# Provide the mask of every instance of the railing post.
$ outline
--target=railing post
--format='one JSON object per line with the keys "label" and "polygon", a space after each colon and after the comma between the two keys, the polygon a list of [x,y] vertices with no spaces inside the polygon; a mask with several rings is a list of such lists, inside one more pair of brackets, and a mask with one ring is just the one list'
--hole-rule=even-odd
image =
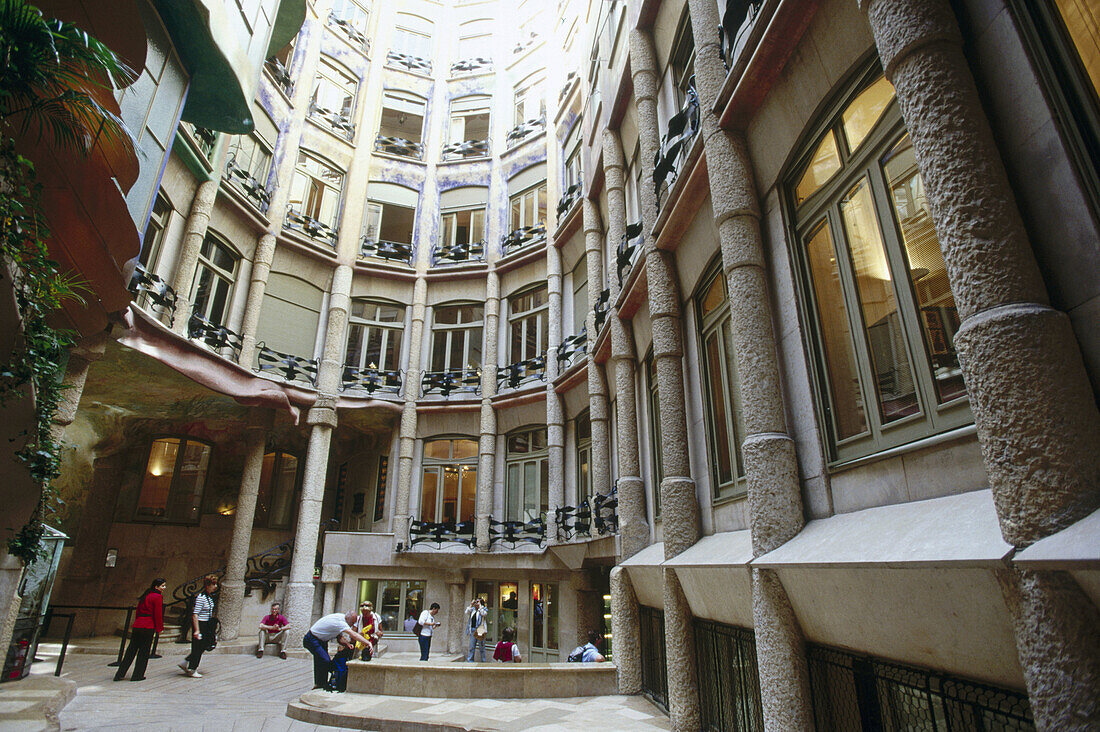
{"label": "railing post", "polygon": [[64,662],[68,645],[70,641],[71,635],[76,613],[67,613],[68,618],[60,652],[55,669],[54,676],[59,678]]}
{"label": "railing post", "polygon": [[128,639],[132,616],[135,609],[134,607],[127,607],[127,613],[122,635],[120,642],[116,660],[107,666],[120,666],[123,658],[127,639]]}

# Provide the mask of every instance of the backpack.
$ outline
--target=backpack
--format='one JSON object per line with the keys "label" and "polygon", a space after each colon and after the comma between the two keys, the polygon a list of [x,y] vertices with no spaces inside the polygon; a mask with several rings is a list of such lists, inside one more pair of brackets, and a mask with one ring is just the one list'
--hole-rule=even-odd
{"label": "backpack", "polygon": [[567,658],[567,662],[583,662],[583,658],[585,650],[585,646],[579,646],[571,652]]}

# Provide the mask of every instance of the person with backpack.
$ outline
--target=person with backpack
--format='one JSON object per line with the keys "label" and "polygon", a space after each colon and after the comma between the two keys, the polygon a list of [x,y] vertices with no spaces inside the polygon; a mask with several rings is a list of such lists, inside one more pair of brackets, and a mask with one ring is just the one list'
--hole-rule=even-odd
{"label": "person with backpack", "polygon": [[215,614],[216,601],[213,595],[217,592],[219,580],[216,574],[207,574],[203,580],[203,589],[194,598],[191,617],[192,632],[191,653],[179,664],[179,668],[191,678],[200,678],[203,676],[197,670],[203,653],[214,648],[216,641],[217,618]]}
{"label": "person with backpack", "polygon": [[496,646],[493,656],[494,661],[507,662],[521,662],[522,658],[518,647],[513,641],[515,633],[514,629],[510,627],[502,630],[502,639]]}
{"label": "person with backpack", "polygon": [[140,597],[137,604],[136,616],[133,624],[129,645],[114,677],[114,681],[123,681],[132,662],[134,667],[131,681],[144,681],[151,646],[155,635],[163,631],[163,602],[162,593],[166,586],[166,579],[157,577]]}
{"label": "person with backpack", "polygon": [[600,653],[598,645],[601,641],[601,637],[599,631],[591,630],[587,634],[588,641],[585,645],[579,646],[568,656],[567,662],[605,662],[606,658]]}

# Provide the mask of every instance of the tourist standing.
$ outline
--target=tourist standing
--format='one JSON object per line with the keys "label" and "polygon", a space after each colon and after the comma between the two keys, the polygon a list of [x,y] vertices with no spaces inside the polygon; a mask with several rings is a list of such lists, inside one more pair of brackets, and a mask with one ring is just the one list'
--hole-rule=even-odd
{"label": "tourist standing", "polygon": [[213,596],[218,587],[218,577],[212,573],[204,577],[202,590],[195,596],[191,618],[192,630],[191,652],[179,665],[182,671],[194,679],[203,677],[197,670],[204,652],[213,648],[216,641],[216,627],[217,621],[215,613],[216,602]]}
{"label": "tourist standing", "polygon": [[465,633],[469,638],[469,649],[466,662],[474,662],[475,650],[480,650],[480,662],[485,662],[485,641],[487,634],[487,626],[486,621],[487,609],[480,599],[475,597],[465,611],[466,620],[465,627]]}
{"label": "tourist standing", "polygon": [[432,638],[434,628],[442,624],[434,619],[440,609],[439,603],[432,603],[429,609],[422,612],[418,621],[420,628],[418,634],[418,641],[421,652],[421,661],[428,661],[429,654]]}
{"label": "tourist standing", "polygon": [[495,661],[508,662],[521,662],[522,660],[520,652],[517,645],[513,642],[514,636],[514,629],[510,627],[502,630],[502,639],[496,646],[493,656]]}
{"label": "tourist standing", "polygon": [[373,611],[373,604],[369,601],[365,601],[360,604],[357,625],[357,631],[371,642],[365,645],[357,644],[356,648],[361,651],[361,660],[370,661],[377,652],[379,641],[383,634],[381,626],[382,621],[381,616]]}
{"label": "tourist standing", "polygon": [[140,597],[137,604],[136,615],[132,628],[129,645],[114,677],[115,682],[124,680],[131,663],[135,664],[131,681],[143,681],[154,636],[163,630],[163,600],[162,593],[166,587],[166,579],[157,577]]}

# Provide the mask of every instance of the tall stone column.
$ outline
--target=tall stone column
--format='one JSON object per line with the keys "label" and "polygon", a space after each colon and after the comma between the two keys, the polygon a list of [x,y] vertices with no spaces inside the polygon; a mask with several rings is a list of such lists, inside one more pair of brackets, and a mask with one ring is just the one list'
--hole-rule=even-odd
{"label": "tall stone column", "polygon": [[[610,444],[608,387],[603,367],[593,357],[597,335],[593,313],[604,281],[604,240],[598,206],[586,197],[582,202],[588,284],[588,312],[586,316],[587,330],[589,413],[591,432],[591,454],[589,465],[593,493],[606,496],[610,491]],[[578,506],[583,497],[578,494],[577,500]]]}
{"label": "tall stone column", "polygon": [[322,605],[322,616],[336,612],[338,591],[343,579],[343,565],[337,564],[322,564],[321,581],[324,586],[324,593]]}
{"label": "tall stone column", "polygon": [[548,317],[548,336],[549,348],[546,354],[546,392],[549,500],[547,516],[547,543],[557,543],[557,532],[549,526],[557,509],[565,505],[564,488],[564,407],[561,397],[554,388],[554,383],[559,375],[559,364],[557,358],[557,348],[562,339],[562,267],[560,250],[552,245],[547,247]]}
{"label": "tall stone column", "polygon": [[251,271],[249,288],[241,326],[242,346],[238,360],[239,365],[250,369],[255,355],[256,336],[262,305],[276,245],[275,235],[269,232],[262,235],[257,243]]}
{"label": "tall stone column", "polygon": [[611,611],[612,629],[614,648],[614,659],[617,669],[619,694],[630,695],[642,693],[642,677],[638,601],[629,575],[623,567],[617,566],[611,570],[610,577]]}
{"label": "tall stone column", "polygon": [[63,388],[59,394],[60,400],[52,421],[53,438],[60,441],[66,427],[72,423],[75,417],[89,370],[94,362],[98,361],[104,354],[108,339],[107,331],[85,338],[70,350],[63,380]]}
{"label": "tall stone column", "polygon": [[[1002,532],[1007,541],[1020,549],[1085,517],[1100,506],[1100,417],[1068,316],[1052,307],[964,52],[961,35],[950,3],[945,0],[862,0],[886,74],[892,85],[914,147],[961,322],[955,341]],[[1100,721],[1100,638],[1095,607],[1068,573],[1017,570],[1002,576],[1007,604],[1015,619],[1016,641],[1037,726],[1041,729],[1095,729]]]}
{"label": "tall stone column", "polygon": [[482,353],[480,433],[475,528],[478,551],[490,551],[490,523],[494,497],[497,430],[497,421],[492,399],[496,394],[497,380],[498,331],[500,303],[499,288],[499,276],[494,269],[487,274]]}
{"label": "tall stone column", "polygon": [[460,575],[448,577],[447,583],[449,598],[447,614],[447,643],[446,648],[448,653],[453,654],[462,652],[465,639],[464,633],[465,581]]}
{"label": "tall stone column", "polygon": [[[787,430],[759,222],[760,212],[751,163],[742,133],[722,130],[713,108],[726,76],[714,27],[719,23],[717,7],[706,0],[688,0],[696,44],[696,85],[700,103],[701,131],[707,162],[712,205],[720,240],[723,267],[729,291],[731,321],[740,397],[739,401],[746,433],[741,447],[748,486],[749,520],[755,557],[772,550],[797,535],[804,523],[795,445]],[[804,638],[787,596],[776,574],[766,570],[754,570],[752,586],[758,664],[767,729],[813,729],[813,718]]]}
{"label": "tall stone column", "polygon": [[348,319],[350,307],[350,294],[352,279],[352,267],[342,264],[336,267],[333,273],[329,302],[326,334],[318,371],[317,386],[322,393],[335,394],[339,389],[343,369]]}
{"label": "tall stone column", "polygon": [[414,287],[411,322],[409,333],[409,356],[405,379],[405,402],[400,423],[397,495],[393,528],[395,543],[405,548],[409,547],[410,502],[414,465],[413,459],[417,428],[417,416],[416,406],[422,372],[421,361],[421,344],[423,336],[427,284],[425,277],[420,273]]}
{"label": "tall stone column", "polygon": [[219,186],[219,180],[215,178],[201,183],[195,191],[176,263],[172,286],[177,296],[175,313],[172,328],[177,333],[186,335],[192,307],[191,292],[200,249],[206,235],[212,210]]}
{"label": "tall stone column", "polygon": [[[608,316],[611,342],[611,360],[616,387],[616,418],[617,456],[619,472],[617,483],[619,532],[622,558],[628,559],[650,543],[650,530],[646,507],[645,488],[640,469],[635,380],[636,355],[630,324],[618,318],[618,309],[612,305]],[[624,159],[621,140],[617,131],[605,130],[602,137],[605,182],[608,205],[608,233],[611,244],[616,246],[625,234],[627,212],[624,185]],[[616,271],[609,276],[611,295],[610,302],[615,304],[621,290]]]}
{"label": "tall stone column", "polygon": [[311,625],[314,594],[313,577],[332,432],[337,423],[337,417],[334,397],[321,395],[307,414],[307,422],[311,428],[305,464],[295,541],[285,599],[288,617],[295,632],[304,632]]}
{"label": "tall stone column", "polygon": [[245,585],[245,574],[260,481],[268,426],[257,420],[246,427],[244,439],[245,456],[225,573],[221,586],[218,615],[221,622],[220,636],[227,640],[236,639],[239,635]]}
{"label": "tall stone column", "polygon": [[[674,260],[669,253],[656,248],[652,232],[657,212],[657,195],[651,186],[643,185],[641,192],[642,220],[645,233],[645,261],[660,411],[661,453],[664,476],[661,482],[662,512],[665,558],[671,559],[691,546],[699,539],[699,511],[694,482],[690,475],[686,424],[680,298]],[[692,659],[694,651],[690,609],[673,573],[666,571],[664,593],[665,633],[670,719],[675,730],[696,730],[701,726],[695,663],[675,660]],[[651,180],[654,161],[659,147],[659,137],[656,96],[658,86],[657,65],[651,37],[643,31],[635,29],[630,33],[630,54],[638,122],[640,159],[644,164],[642,180]]]}

